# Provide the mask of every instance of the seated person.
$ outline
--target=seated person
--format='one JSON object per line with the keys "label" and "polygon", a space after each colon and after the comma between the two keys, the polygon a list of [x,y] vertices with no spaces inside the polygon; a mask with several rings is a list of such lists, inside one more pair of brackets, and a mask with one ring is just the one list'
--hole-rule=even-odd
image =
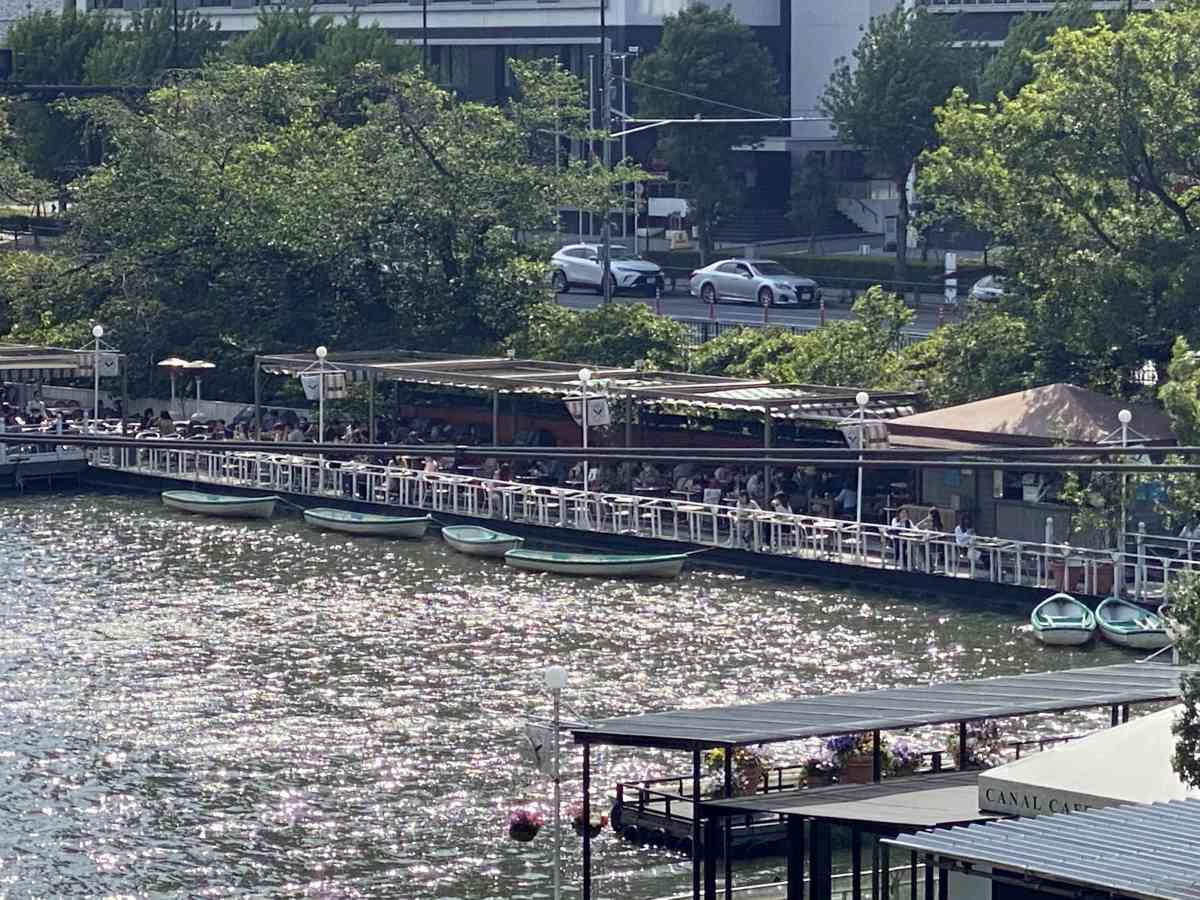
{"label": "seated person", "polygon": [[168,410],[163,409],[157,422],[158,431],[162,437],[173,436],[176,434],[176,426]]}

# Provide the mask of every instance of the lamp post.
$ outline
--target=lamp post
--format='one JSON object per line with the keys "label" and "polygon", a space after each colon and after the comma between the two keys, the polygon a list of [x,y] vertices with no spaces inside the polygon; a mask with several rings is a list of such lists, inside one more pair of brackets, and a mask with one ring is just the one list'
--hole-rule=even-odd
{"label": "lamp post", "polygon": [[560,728],[561,718],[561,693],[568,683],[568,673],[564,668],[557,666],[549,666],[543,672],[543,680],[546,688],[551,692],[553,704],[552,720],[553,736],[553,767],[552,771],[553,785],[553,818],[554,838],[553,861],[553,900],[561,900],[561,812]]}
{"label": "lamp post", "polygon": [[[324,374],[325,368],[325,360],[328,352],[326,347],[322,345],[316,348],[315,354],[318,360],[319,381],[318,388],[318,432],[317,441],[319,446],[324,443],[324,408],[325,386]],[[324,459],[322,453],[319,457],[319,465],[318,488],[319,492],[323,492],[324,469]]]}
{"label": "lamp post", "polygon": [[[1118,524],[1118,548],[1123,556],[1125,550],[1126,506],[1126,474],[1122,470],[1120,489],[1120,520]],[[1121,445],[1123,449],[1127,449],[1129,425],[1132,420],[1131,410],[1123,409],[1118,412],[1118,418],[1121,428]],[[1123,453],[1122,458],[1123,465],[1128,462],[1127,458]]]}
{"label": "lamp post", "polygon": [[98,430],[100,401],[99,392],[101,339],[105,333],[103,326],[97,324],[92,328],[92,333],[95,339],[94,354],[94,403],[93,432]]}
{"label": "lamp post", "polygon": [[585,452],[582,469],[583,479],[583,488],[585,493],[584,506],[586,512],[587,494],[589,490],[588,467],[588,462],[586,454],[588,447],[588,390],[593,372],[588,368],[581,368],[578,375],[581,386],[581,411],[582,447]]}
{"label": "lamp post", "polygon": [[857,479],[856,524],[858,530],[859,552],[863,553],[864,549],[861,531],[862,513],[863,478],[863,451],[865,440],[865,423],[866,407],[870,398],[868,392],[861,391],[856,394],[855,400],[859,410],[858,443],[859,447]]}

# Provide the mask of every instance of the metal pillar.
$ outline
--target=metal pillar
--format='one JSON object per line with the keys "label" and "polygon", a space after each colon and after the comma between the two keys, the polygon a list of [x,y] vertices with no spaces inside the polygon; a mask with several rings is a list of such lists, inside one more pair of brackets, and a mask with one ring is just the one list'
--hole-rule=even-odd
{"label": "metal pillar", "polygon": [[[725,879],[724,888],[724,894],[725,900],[732,900],[732,816],[726,816],[724,820],[723,837],[724,872]],[[727,799],[733,797],[733,748],[726,747],[724,762],[724,795]]]}
{"label": "metal pillar", "polygon": [[492,433],[491,442],[494,446],[500,444],[498,429],[500,405],[500,391],[493,391],[492,414]]}
{"label": "metal pillar", "polygon": [[967,723],[964,721],[958,723],[958,752],[957,767],[958,771],[965,771],[967,759]]}
{"label": "metal pillar", "polygon": [[850,850],[851,858],[851,892],[852,900],[862,900],[861,882],[862,878],[862,829],[855,824],[851,829],[851,846]]}
{"label": "metal pillar", "polygon": [[[609,40],[607,36],[606,17],[607,0],[600,0],[601,81],[601,99],[602,161],[606,173],[611,171],[611,143],[609,139],[612,118],[611,105],[611,52]],[[603,303],[612,302],[613,289],[611,267],[611,216],[610,191],[605,191],[604,216],[601,227],[601,258]]]}
{"label": "metal pillar", "polygon": [[[764,449],[769,450],[772,445],[772,424],[771,411],[768,405],[764,411]],[[770,466],[764,463],[763,474],[763,490],[764,508],[769,508],[769,497],[771,489],[770,472]]]}
{"label": "metal pillar", "polygon": [[910,857],[910,883],[909,900],[917,900],[918,886],[917,888],[918,868],[917,852],[913,851]]}
{"label": "metal pillar", "polygon": [[[719,837],[720,824],[715,817],[710,817],[705,824],[703,890],[704,900],[717,900],[716,871],[716,849]],[[700,820],[696,816],[696,821]]]}
{"label": "metal pillar", "polygon": [[1111,708],[1110,724],[1113,728],[1119,724],[1119,713],[1120,709],[1119,705],[1114,704]]}
{"label": "metal pillar", "polygon": [[368,400],[368,438],[371,444],[376,443],[375,401],[375,392],[374,377],[372,372],[368,370],[367,384]]}
{"label": "metal pillar", "polygon": [[879,850],[878,884],[876,884],[873,896],[877,898],[881,897],[885,900],[892,900],[891,893],[890,864],[890,849],[888,845],[877,840],[876,845]]}
{"label": "metal pillar", "polygon": [[582,865],[583,869],[582,900],[592,900],[591,844],[590,828],[585,826],[591,821],[590,810],[590,783],[591,779],[590,762],[590,744],[584,741],[582,749],[583,754],[582,771],[582,815],[585,825],[582,836]]}
{"label": "metal pillar", "polygon": [[786,820],[787,838],[787,889],[786,900],[804,900],[805,838],[805,822],[800,816],[789,815]]}
{"label": "metal pillar", "polygon": [[261,401],[261,365],[259,360],[256,356],[254,366],[254,436],[256,441],[261,439],[262,418]]}
{"label": "metal pillar", "polygon": [[925,860],[924,885],[924,894],[925,900],[934,900],[934,884],[932,858],[927,856]]}
{"label": "metal pillar", "polygon": [[873,730],[873,741],[872,756],[873,770],[872,775],[874,783],[880,783],[882,775],[882,757],[881,734],[879,729]]}
{"label": "metal pillar", "polygon": [[811,870],[811,897],[815,900],[822,900],[831,896],[832,888],[832,854],[831,827],[828,822],[813,821],[810,826]]}
{"label": "metal pillar", "polygon": [[1122,708],[1122,723],[1128,723],[1130,716],[1130,704],[1125,704]]}
{"label": "metal pillar", "polygon": [[701,789],[701,752],[699,748],[693,749],[692,772],[693,823],[693,900],[700,900],[700,869],[702,846],[700,818],[697,813]]}
{"label": "metal pillar", "polygon": [[633,396],[631,394],[626,396],[625,409],[625,447],[632,447],[632,432],[634,409]]}
{"label": "metal pillar", "polygon": [[938,874],[937,895],[939,900],[948,900],[948,869],[939,867]]}
{"label": "metal pillar", "polygon": [[124,424],[125,420],[130,414],[129,406],[130,402],[128,382],[128,357],[120,356],[122,384],[122,404],[121,427],[121,433],[124,434]]}

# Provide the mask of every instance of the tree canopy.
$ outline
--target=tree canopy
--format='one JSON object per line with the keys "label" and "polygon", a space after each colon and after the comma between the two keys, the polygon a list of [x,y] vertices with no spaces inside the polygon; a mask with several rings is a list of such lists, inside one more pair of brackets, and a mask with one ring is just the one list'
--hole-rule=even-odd
{"label": "tree canopy", "polygon": [[[639,113],[656,118],[728,118],[781,115],[785,105],[779,93],[780,79],[765,48],[758,44],[751,29],[737,20],[729,6],[718,10],[696,3],[664,19],[661,46],[634,65]],[[719,218],[737,210],[744,197],[735,168],[735,147],[754,143],[771,133],[766,127],[750,125],[667,126],[658,131],[658,150],[674,176],[685,180],[691,217],[698,226],[701,260],[706,262],[713,250],[712,228]]]}
{"label": "tree canopy", "polygon": [[510,346],[518,357],[625,367],[633,367],[643,362],[652,368],[679,370],[685,367],[686,333],[683,325],[665,317],[659,316],[642,303],[608,303],[589,311],[578,312],[550,302],[542,302],[531,309],[527,327],[513,336]]}
{"label": "tree canopy", "polygon": [[980,58],[972,49],[961,47],[946,17],[899,5],[890,12],[873,17],[851,59],[838,61],[821,100],[822,109],[831,117],[840,139],[863,150],[871,166],[895,183],[899,201],[896,228],[896,278],[903,281],[906,271],[908,226],[910,217],[906,183],[920,155],[935,145],[937,136],[934,111],[957,86],[972,83]]}
{"label": "tree canopy", "polygon": [[1004,263],[1012,286],[1005,310],[1024,319],[1033,349],[1033,377],[1039,381],[1067,381],[1122,391],[1149,359],[1165,373],[1176,335],[1195,339],[1200,321],[1194,298],[1200,283],[1200,223],[1195,202],[1200,198],[1200,165],[1192,138],[1200,122],[1194,99],[1200,92],[1200,10],[1182,5],[1135,15],[1119,30],[1103,20],[1088,28],[1058,31],[1034,61],[1035,78],[1014,97],[978,105],[958,90],[939,113],[938,130],[943,145],[925,157],[921,191],[943,198],[1006,248]]}

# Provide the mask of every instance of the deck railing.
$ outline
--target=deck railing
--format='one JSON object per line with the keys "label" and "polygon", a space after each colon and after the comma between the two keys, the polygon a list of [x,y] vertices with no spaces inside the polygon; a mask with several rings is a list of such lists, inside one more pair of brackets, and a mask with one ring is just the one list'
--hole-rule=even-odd
{"label": "deck railing", "polygon": [[492,480],[464,474],[421,471],[389,465],[329,460],[311,456],[230,451],[212,448],[158,449],[148,440],[145,447],[102,447],[93,452],[93,465],[194,481],[198,484],[234,486],[315,497],[351,499],[384,505],[481,518],[744,550],[749,552],[1048,589],[1063,584],[1087,594],[1121,593],[1144,602],[1158,602],[1172,582],[1200,568],[1200,561],[1178,557],[1148,541],[1138,540],[1134,553],[977,536],[968,544],[957,543],[954,534],[801,514],[757,510],[664,497],[623,494]]}

